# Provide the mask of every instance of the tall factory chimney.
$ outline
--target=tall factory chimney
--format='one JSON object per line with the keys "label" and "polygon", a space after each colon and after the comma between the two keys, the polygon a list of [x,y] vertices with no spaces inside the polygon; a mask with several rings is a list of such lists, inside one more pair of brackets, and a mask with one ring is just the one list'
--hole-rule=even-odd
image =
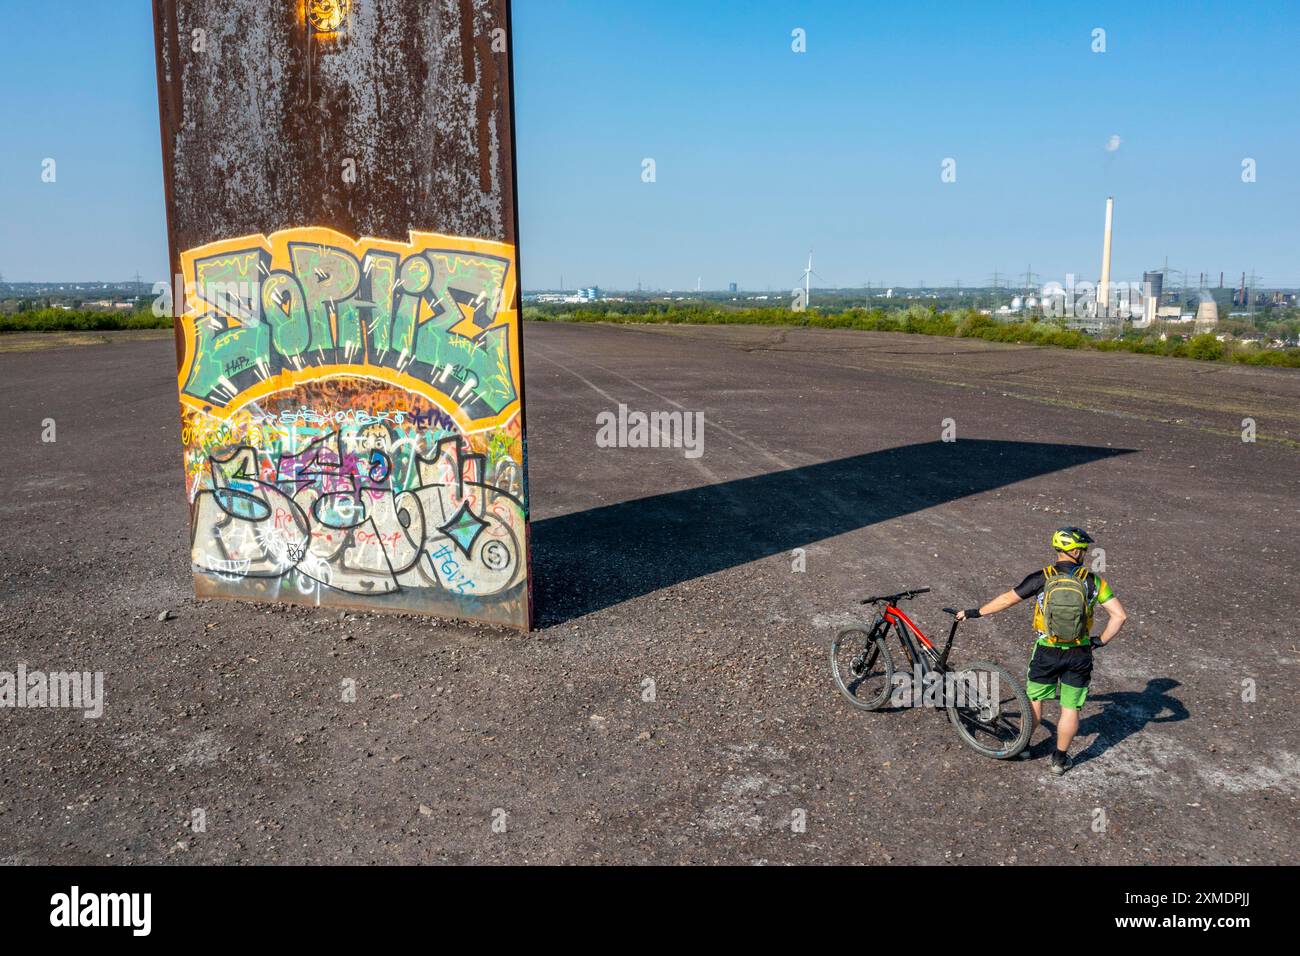
{"label": "tall factory chimney", "polygon": [[1102,256],[1101,275],[1097,295],[1098,315],[1108,315],[1111,307],[1110,298],[1110,289],[1113,213],[1113,197],[1108,197],[1106,203],[1105,223]]}

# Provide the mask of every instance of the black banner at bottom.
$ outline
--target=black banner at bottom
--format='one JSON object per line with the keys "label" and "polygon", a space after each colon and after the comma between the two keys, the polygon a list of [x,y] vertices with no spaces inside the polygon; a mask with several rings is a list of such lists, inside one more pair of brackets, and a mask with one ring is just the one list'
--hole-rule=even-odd
{"label": "black banner at bottom", "polygon": [[554,872],[520,868],[10,868],[0,869],[0,905],[8,943],[32,937],[77,937],[76,942],[165,940],[326,942],[331,944],[425,931],[431,924],[547,930],[563,918],[570,934],[585,932],[591,920],[629,920],[645,929],[683,922],[727,925],[732,945],[738,935],[768,936],[774,921],[877,921],[883,916],[920,934],[970,931],[972,921],[990,920],[990,928],[1046,919],[1080,942],[1111,935],[1201,934],[1228,946],[1240,933],[1284,931],[1293,920],[1281,914],[1284,879],[1265,868],[965,867],[919,868],[883,867],[803,869],[728,868],[725,873],[703,868],[568,868]]}

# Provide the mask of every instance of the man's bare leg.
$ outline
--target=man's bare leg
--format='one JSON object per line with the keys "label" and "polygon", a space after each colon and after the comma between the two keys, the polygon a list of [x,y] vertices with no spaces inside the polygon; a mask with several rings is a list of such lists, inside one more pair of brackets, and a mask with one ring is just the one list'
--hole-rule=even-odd
{"label": "man's bare leg", "polygon": [[1029,737],[1029,742],[1023,750],[1018,754],[1019,759],[1029,759],[1032,748],[1032,744],[1033,736],[1041,722],[1042,700],[1035,700],[1031,702],[1031,729]]}
{"label": "man's bare leg", "polygon": [[1078,730],[1079,724],[1079,709],[1062,707],[1057,732],[1057,749],[1062,752],[1067,751]]}

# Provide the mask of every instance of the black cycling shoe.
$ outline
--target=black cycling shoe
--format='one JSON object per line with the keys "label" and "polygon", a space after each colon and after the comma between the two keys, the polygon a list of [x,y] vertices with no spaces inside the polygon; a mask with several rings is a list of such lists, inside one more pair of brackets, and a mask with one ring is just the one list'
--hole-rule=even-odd
{"label": "black cycling shoe", "polygon": [[1060,776],[1072,767],[1073,763],[1072,759],[1066,754],[1062,754],[1058,752],[1053,752],[1048,769],[1053,775]]}

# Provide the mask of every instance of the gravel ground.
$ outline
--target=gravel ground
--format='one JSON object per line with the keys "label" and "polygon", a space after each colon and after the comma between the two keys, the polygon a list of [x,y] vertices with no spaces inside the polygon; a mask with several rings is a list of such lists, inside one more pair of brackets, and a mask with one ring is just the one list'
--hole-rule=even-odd
{"label": "gravel ground", "polygon": [[[194,600],[189,575],[172,342],[160,338],[0,354],[0,434],[7,448],[0,522],[8,553],[0,569],[0,668],[103,671],[107,703],[99,720],[64,710],[0,709],[0,863],[643,863],[1292,863],[1299,834],[1300,760],[1292,698],[1300,656],[1295,628],[1300,461],[1300,374],[1287,371],[898,335],[747,327],[619,327],[528,323],[525,333],[535,588],[542,627],[528,635],[414,618]],[[935,589],[908,607],[926,630],[945,627],[939,607],[985,601],[1046,561],[1049,531],[1065,523],[1086,525],[1107,551],[1106,575],[1131,615],[1127,629],[1099,658],[1071,773],[1057,780],[1046,772],[1044,729],[1029,761],[994,762],[962,747],[942,713],[918,709],[865,715],[850,708],[830,683],[826,645],[863,594],[927,585]],[[634,410],[702,412],[707,425],[700,458],[676,449],[596,448],[596,414],[622,403]],[[962,628],[954,659],[991,658],[1022,674],[1030,647],[1027,609]],[[1257,420],[1258,442],[1241,441],[1242,418]],[[57,421],[57,442],[40,441],[45,418]],[[939,441],[947,418],[958,440]]]}

